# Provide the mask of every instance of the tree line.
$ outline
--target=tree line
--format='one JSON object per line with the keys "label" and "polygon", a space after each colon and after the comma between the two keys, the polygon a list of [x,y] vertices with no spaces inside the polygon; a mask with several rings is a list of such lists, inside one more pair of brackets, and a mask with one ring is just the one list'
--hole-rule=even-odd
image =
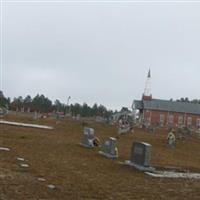
{"label": "tree line", "polygon": [[195,99],[191,100],[190,101],[188,97],[183,98],[182,96],[182,98],[175,100],[178,102],[182,102],[191,103],[200,104],[200,99]]}
{"label": "tree line", "polygon": [[101,105],[99,105],[96,103],[92,106],[87,105],[87,103],[83,103],[82,105],[78,103],[68,105],[59,101],[58,99],[53,102],[47,97],[46,97],[42,94],[38,94],[34,97],[33,98],[29,95],[23,98],[22,96],[16,97],[11,100],[9,97],[7,98],[4,96],[2,91],[0,91],[0,107],[4,107],[10,110],[15,111],[19,111],[23,110],[25,112],[32,112],[36,111],[42,113],[57,112],[61,112],[65,114],[69,113],[73,115],[77,115],[79,114],[84,117],[100,116],[105,117],[109,117],[114,113],[112,110],[108,110],[105,106]]}

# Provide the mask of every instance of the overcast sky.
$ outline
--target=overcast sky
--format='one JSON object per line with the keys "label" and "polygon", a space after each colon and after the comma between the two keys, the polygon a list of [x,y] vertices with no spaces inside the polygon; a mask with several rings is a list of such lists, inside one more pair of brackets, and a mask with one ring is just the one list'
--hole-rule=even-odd
{"label": "overcast sky", "polygon": [[3,83],[1,87],[5,95],[10,97],[43,94],[52,100],[59,99],[66,104],[68,95],[72,96],[71,103],[77,102],[81,103],[86,102],[91,105],[96,102],[104,105],[112,109],[119,109],[123,106],[130,107],[133,99],[140,99],[144,90],[145,82],[148,70],[150,67],[152,78],[152,92],[153,98],[165,99],[187,97],[191,99],[200,98],[200,3],[102,3],[10,3],[3,3],[3,46]]}

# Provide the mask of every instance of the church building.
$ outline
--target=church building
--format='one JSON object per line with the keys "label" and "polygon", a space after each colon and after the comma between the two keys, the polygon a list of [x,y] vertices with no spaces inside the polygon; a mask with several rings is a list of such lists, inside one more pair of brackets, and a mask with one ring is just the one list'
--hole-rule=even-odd
{"label": "church building", "polygon": [[133,108],[137,110],[139,110],[139,120],[145,125],[158,125],[162,127],[178,127],[199,128],[200,126],[200,104],[183,102],[180,102],[168,100],[164,100],[156,99],[152,98],[151,89],[151,77],[150,70],[149,70],[146,82],[145,89],[144,93],[141,100],[134,100],[133,104]]}

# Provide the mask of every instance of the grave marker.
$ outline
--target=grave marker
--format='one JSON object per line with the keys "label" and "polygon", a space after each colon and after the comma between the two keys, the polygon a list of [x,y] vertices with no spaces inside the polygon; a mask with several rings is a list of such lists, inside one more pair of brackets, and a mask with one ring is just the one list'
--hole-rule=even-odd
{"label": "grave marker", "polygon": [[143,142],[133,142],[131,150],[131,155],[130,160],[126,161],[125,160],[125,164],[132,166],[142,171],[152,171],[156,170],[154,168],[150,166],[150,162],[151,146],[150,144]]}
{"label": "grave marker", "polygon": [[85,127],[83,132],[83,136],[82,137],[81,142],[80,144],[85,147],[92,148],[90,147],[94,147],[94,143],[93,142],[95,138],[94,135],[94,129],[92,128]]}
{"label": "grave marker", "polygon": [[38,119],[38,113],[35,111],[33,115],[33,119],[36,119],[34,120]]}
{"label": "grave marker", "polygon": [[100,154],[106,157],[111,158],[118,158],[118,151],[116,146],[117,140],[115,138],[111,137],[107,138],[106,138],[101,146],[101,150],[99,151],[99,155]]}

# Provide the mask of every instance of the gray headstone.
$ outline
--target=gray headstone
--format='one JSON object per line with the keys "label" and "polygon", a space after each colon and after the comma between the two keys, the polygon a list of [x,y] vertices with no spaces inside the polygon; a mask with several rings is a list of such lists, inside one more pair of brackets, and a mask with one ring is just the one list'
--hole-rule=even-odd
{"label": "gray headstone", "polygon": [[129,161],[125,161],[125,164],[132,166],[142,171],[155,171],[155,169],[154,168],[150,166],[150,162],[151,146],[150,144],[142,142],[133,142],[131,150],[131,156]]}
{"label": "gray headstone", "polygon": [[76,118],[77,121],[80,120],[81,115],[79,113],[78,115],[77,113]]}
{"label": "gray headstone", "polygon": [[131,151],[131,162],[132,162],[139,165],[146,167],[149,167],[150,165],[150,160],[151,146],[150,144],[142,142],[133,142],[132,148]]}
{"label": "gray headstone", "polygon": [[33,119],[38,119],[38,114],[35,110],[33,117]]}
{"label": "gray headstone", "polygon": [[119,156],[117,155],[118,153],[116,150],[116,146],[117,140],[115,138],[111,137],[107,138],[106,138],[101,146],[101,151],[100,149],[99,154],[103,155],[109,158],[116,158]]}
{"label": "gray headstone", "polygon": [[94,130],[93,128],[89,128],[85,127],[83,133],[83,135],[81,141],[81,145],[85,146],[86,147],[93,147],[94,145],[93,146],[94,134]]}

